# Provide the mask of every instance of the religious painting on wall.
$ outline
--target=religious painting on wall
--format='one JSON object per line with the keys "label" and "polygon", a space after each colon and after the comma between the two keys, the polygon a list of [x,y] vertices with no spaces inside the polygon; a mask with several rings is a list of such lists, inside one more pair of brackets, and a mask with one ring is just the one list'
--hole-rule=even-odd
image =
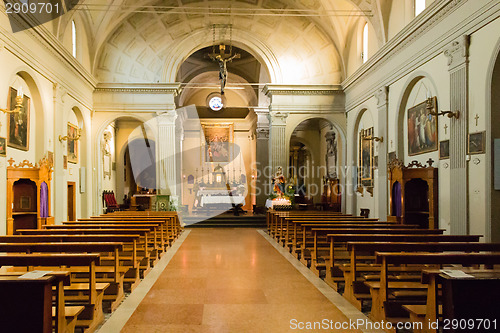
{"label": "religious painting on wall", "polygon": [[[9,147],[27,151],[29,150],[29,130],[30,100],[29,96],[23,95],[22,110],[18,113],[9,113],[7,116],[8,130],[7,143]],[[8,106],[6,107],[10,110],[14,109],[16,105],[17,89],[10,87],[9,92]]]}
{"label": "religious painting on wall", "polygon": [[1,156],[5,157],[6,155],[6,139],[1,137],[0,138],[0,156]]}
{"label": "religious painting on wall", "polygon": [[[429,110],[427,108],[427,102],[423,102],[409,109],[408,110],[408,152],[409,156],[421,154],[438,150],[437,124],[437,118],[429,114]],[[436,97],[432,97],[432,111],[435,112],[437,108],[437,101]]]}
{"label": "religious painting on wall", "polygon": [[68,138],[67,143],[67,150],[68,162],[70,163],[74,163],[74,164],[78,163],[78,142],[79,141],[74,138],[78,138],[79,134],[78,131],[78,127],[70,123],[68,123],[67,130],[67,134]]}
{"label": "religious painting on wall", "polygon": [[360,185],[367,187],[373,186],[373,140],[369,140],[363,139],[369,137],[373,137],[373,127],[365,130],[361,130],[360,135],[359,168],[359,181]]}
{"label": "religious painting on wall", "polygon": [[442,159],[449,159],[449,140],[445,140],[440,142],[439,153],[439,158]]}
{"label": "religious painting on wall", "polygon": [[204,162],[230,162],[232,154],[233,130],[233,123],[224,123],[222,124],[202,124],[205,142],[202,142],[202,149],[204,156]]}
{"label": "religious painting on wall", "polygon": [[481,154],[485,153],[485,132],[483,131],[484,132],[471,133],[469,134],[468,149],[468,153],[471,154]]}

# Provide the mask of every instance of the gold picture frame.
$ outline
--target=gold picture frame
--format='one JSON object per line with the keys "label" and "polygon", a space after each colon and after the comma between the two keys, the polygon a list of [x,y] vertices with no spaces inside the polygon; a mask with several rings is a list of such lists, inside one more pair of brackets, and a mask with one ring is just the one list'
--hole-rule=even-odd
{"label": "gold picture frame", "polygon": [[79,130],[77,126],[70,123],[68,123],[67,126],[67,137],[68,135],[67,144],[67,150],[68,162],[70,163],[77,164],[78,162],[78,140],[72,139],[73,138],[78,137],[78,132]]}
{"label": "gold picture frame", "polygon": [[234,153],[233,145],[234,139],[234,123],[202,123],[203,136],[202,137],[201,147],[202,161],[210,163],[227,163],[232,161]]}
{"label": "gold picture frame", "polygon": [[373,171],[374,163],[374,149],[373,140],[368,140],[364,138],[373,137],[374,129],[373,127],[366,129],[362,129],[359,134],[359,174],[358,176],[359,180],[359,184],[365,187],[372,187],[374,178],[374,169]]}
{"label": "gold picture frame", "polygon": [[[29,150],[30,117],[30,98],[26,95],[23,96],[23,107],[19,113],[11,113],[7,114],[7,145],[10,147],[25,151]],[[16,104],[17,91],[14,87],[9,87],[9,95],[7,107],[8,110],[12,110]]]}
{"label": "gold picture frame", "polygon": [[[427,100],[413,107],[408,109],[407,116],[407,129],[408,151],[408,156],[414,156],[438,150],[438,137],[437,124],[438,122],[437,117],[430,114],[427,108]],[[437,97],[432,97],[432,111],[436,113],[437,107]]]}

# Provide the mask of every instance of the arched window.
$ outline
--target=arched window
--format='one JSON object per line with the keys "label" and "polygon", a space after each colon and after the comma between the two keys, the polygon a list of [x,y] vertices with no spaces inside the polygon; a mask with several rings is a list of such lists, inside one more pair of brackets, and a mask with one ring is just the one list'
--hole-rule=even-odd
{"label": "arched window", "polygon": [[414,0],[414,3],[415,17],[419,15],[419,14],[425,10],[426,6],[426,0]]}
{"label": "arched window", "polygon": [[367,61],[368,59],[368,23],[365,23],[363,30],[363,38],[362,55],[363,63]]}
{"label": "arched window", "polygon": [[77,35],[75,22],[74,19],[71,23],[72,41],[72,54],[76,59],[77,55]]}

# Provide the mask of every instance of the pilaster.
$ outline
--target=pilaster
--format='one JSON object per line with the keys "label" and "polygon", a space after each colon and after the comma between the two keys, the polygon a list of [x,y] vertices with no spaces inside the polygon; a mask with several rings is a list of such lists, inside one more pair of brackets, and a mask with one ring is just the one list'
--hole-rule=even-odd
{"label": "pilaster", "polygon": [[176,139],[176,124],[177,114],[175,110],[171,110],[159,114],[156,118],[158,127],[157,150],[157,187],[159,194],[163,194],[170,195],[174,200],[177,195],[177,188],[180,184],[180,178],[178,181],[177,172],[177,155],[178,143]]}
{"label": "pilaster", "polygon": [[378,146],[378,170],[377,168],[378,176],[377,192],[378,206],[378,217],[385,220],[388,214],[388,194],[387,171],[388,160],[387,159],[387,145],[388,109],[388,98],[389,86],[383,86],[376,92],[375,96],[377,100],[378,118],[377,137],[385,139],[381,142],[376,143]]}
{"label": "pilaster", "polygon": [[458,119],[452,118],[450,122],[450,176],[451,234],[468,234],[469,230],[468,182],[467,146],[468,124],[468,92],[469,36],[464,36],[454,41],[444,50],[444,55],[448,58],[448,62],[450,77],[450,107],[452,111],[458,110],[460,114]]}
{"label": "pilaster", "polygon": [[264,206],[269,192],[268,189],[270,185],[270,178],[267,169],[269,166],[269,138],[270,134],[269,125],[269,118],[268,120],[269,110],[266,108],[254,110],[257,116],[256,139],[256,169],[257,173],[256,186],[256,205],[260,207]]}
{"label": "pilaster", "polygon": [[269,111],[269,117],[270,131],[269,150],[270,154],[269,157],[271,168],[271,174],[274,174],[277,170],[277,168],[281,166],[285,175],[286,173],[288,162],[289,153],[286,148],[287,147],[286,136],[285,137],[286,125],[287,119],[289,114],[284,112]]}

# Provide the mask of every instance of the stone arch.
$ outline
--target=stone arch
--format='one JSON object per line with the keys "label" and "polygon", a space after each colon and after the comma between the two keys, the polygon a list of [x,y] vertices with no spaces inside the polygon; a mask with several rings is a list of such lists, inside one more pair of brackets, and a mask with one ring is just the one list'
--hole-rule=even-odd
{"label": "stone arch", "polygon": [[[278,83],[283,81],[281,70],[277,58],[272,51],[270,47],[258,39],[254,37],[249,33],[238,29],[233,29],[232,41],[234,46],[241,48],[253,55],[265,68],[272,83]],[[176,47],[171,48],[169,53],[166,58],[171,60],[165,64],[162,73],[162,78],[164,82],[175,82],[178,70],[183,62],[193,53],[197,50],[212,45],[212,41],[208,41],[204,38],[206,34],[206,30],[200,30],[191,34],[188,38],[184,39],[181,43],[177,43]],[[200,45],[199,40],[205,40]]]}
{"label": "stone arch", "polygon": [[500,132],[499,128],[500,120],[500,115],[499,111],[500,105],[500,38],[496,44],[495,50],[489,65],[486,86],[486,140],[486,151],[491,153],[486,153],[486,175],[487,185],[491,189],[486,191],[487,204],[486,219],[486,241],[496,242],[500,241],[500,191],[495,190],[494,159],[494,139],[500,138]]}
{"label": "stone arch", "polygon": [[[28,142],[30,147],[34,142],[35,161],[31,162],[37,162],[44,157],[46,151],[47,139],[47,134],[45,130],[48,126],[48,120],[45,116],[43,96],[40,85],[36,78],[36,74],[30,69],[24,66],[20,66],[13,71],[11,77],[11,83],[17,75],[25,82],[29,89],[31,96],[29,96],[34,107],[35,117],[36,121],[34,122],[30,120],[30,126],[35,126],[36,140],[32,137]],[[30,109],[30,114],[34,111]]]}
{"label": "stone arch", "polygon": [[419,70],[413,73],[407,80],[404,85],[404,87],[398,100],[397,113],[396,130],[397,136],[395,142],[397,157],[402,160],[404,159],[405,153],[404,145],[405,141],[404,142],[405,114],[407,108],[410,95],[415,87],[421,80],[425,79],[429,81],[431,87],[427,87],[430,89],[433,96],[437,96],[438,100],[438,108],[439,106],[439,99],[438,90],[437,86],[431,76],[427,72]]}
{"label": "stone arch", "polygon": [[[140,114],[122,114],[116,113],[118,114],[113,114],[106,118],[95,132],[95,133],[92,139],[92,145],[93,155],[92,157],[95,170],[93,173],[93,184],[95,184],[94,193],[99,193],[99,195],[94,195],[93,210],[93,214],[99,215],[102,211],[102,199],[101,201],[102,184],[101,180],[103,179],[102,162],[100,158],[101,150],[101,139],[106,128],[113,122],[123,117],[136,119],[138,121],[148,126],[147,123],[149,119]],[[124,153],[124,151],[119,151],[120,154]],[[121,154],[120,157],[124,157]]]}

